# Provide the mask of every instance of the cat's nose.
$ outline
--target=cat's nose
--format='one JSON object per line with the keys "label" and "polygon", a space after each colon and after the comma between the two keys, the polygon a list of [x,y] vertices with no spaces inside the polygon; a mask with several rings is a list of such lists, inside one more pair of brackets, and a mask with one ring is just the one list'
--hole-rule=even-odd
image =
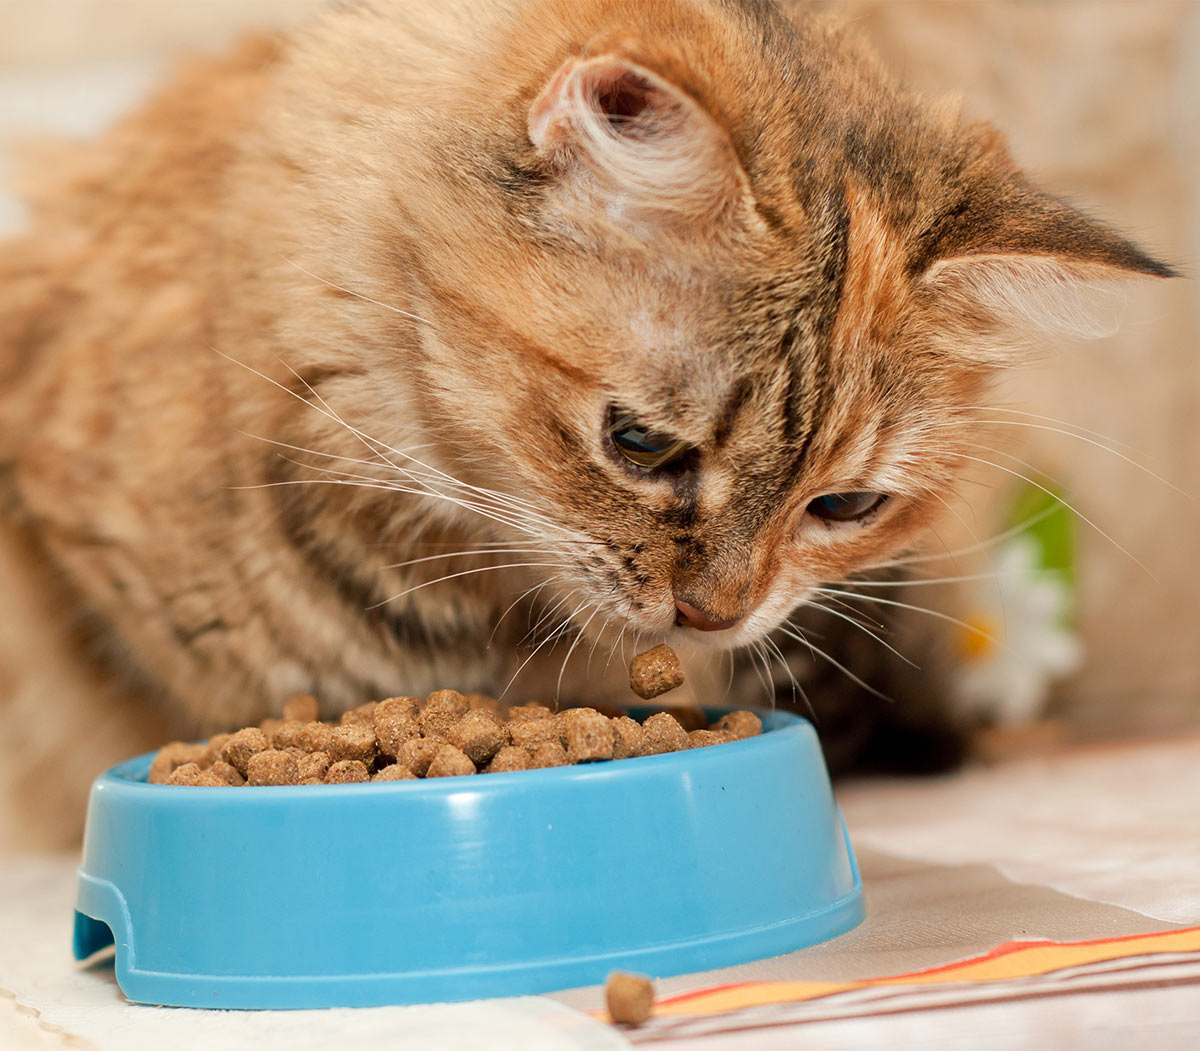
{"label": "cat's nose", "polygon": [[740,616],[725,620],[716,619],[698,608],[676,597],[675,603],[677,611],[675,622],[677,626],[694,628],[701,631],[716,631],[728,629],[738,623]]}

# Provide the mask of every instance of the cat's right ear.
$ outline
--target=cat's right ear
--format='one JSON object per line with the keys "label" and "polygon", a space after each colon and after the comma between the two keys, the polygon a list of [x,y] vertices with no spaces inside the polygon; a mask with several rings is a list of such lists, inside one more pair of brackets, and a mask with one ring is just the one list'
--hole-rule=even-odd
{"label": "cat's right ear", "polygon": [[570,59],[559,68],[531,106],[528,116],[528,137],[558,188],[558,205],[577,215],[583,209],[608,223],[630,226],[714,218],[734,207],[748,192],[748,182],[726,133],[703,105],[682,88],[647,68],[615,55]]}

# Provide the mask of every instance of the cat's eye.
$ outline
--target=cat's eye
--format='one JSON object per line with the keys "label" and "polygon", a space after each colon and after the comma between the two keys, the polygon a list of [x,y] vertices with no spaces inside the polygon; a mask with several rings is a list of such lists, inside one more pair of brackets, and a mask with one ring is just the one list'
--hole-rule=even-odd
{"label": "cat's eye", "polygon": [[887,499],[886,494],[868,491],[830,494],[819,497],[810,502],[806,510],[815,517],[829,522],[849,522],[861,520],[879,508]]}
{"label": "cat's eye", "polygon": [[629,414],[618,410],[613,413],[609,432],[613,443],[619,453],[632,464],[645,469],[655,469],[665,467],[680,461],[692,448],[688,443],[670,435],[647,428]]}

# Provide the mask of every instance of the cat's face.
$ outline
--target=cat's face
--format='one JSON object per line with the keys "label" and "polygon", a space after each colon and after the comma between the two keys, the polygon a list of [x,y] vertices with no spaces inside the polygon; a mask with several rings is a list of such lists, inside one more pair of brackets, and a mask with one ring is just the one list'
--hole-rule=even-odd
{"label": "cat's face", "polygon": [[[415,189],[402,199],[405,228],[359,242],[356,288],[385,300],[399,286],[422,322],[412,327],[410,366],[419,377],[421,432],[436,441],[425,457],[512,502],[483,524],[500,538],[539,541],[560,611],[593,631],[607,624],[653,638],[688,636],[715,646],[743,645],[775,629],[815,586],[869,566],[911,542],[947,495],[971,439],[968,419],[1014,314],[1055,314],[1053,294],[1075,279],[1118,270],[1163,271],[1130,245],[1028,186],[991,130],[967,127],[899,92],[847,38],[822,24],[793,25],[760,4],[646,3],[623,4],[618,25],[610,4],[529,4],[537,41],[502,20],[496,36],[458,72],[462,93],[432,125],[423,122],[422,160],[375,158],[374,169],[396,200],[406,178]],[[382,363],[368,377],[375,389],[397,379]],[[435,98],[455,87],[449,73],[426,90]],[[351,152],[373,149],[363,135]]]}

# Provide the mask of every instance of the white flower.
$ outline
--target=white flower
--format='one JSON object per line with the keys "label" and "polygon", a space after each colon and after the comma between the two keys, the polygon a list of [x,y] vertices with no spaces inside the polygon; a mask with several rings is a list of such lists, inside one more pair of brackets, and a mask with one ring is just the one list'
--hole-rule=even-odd
{"label": "white flower", "polygon": [[1066,578],[1039,569],[1039,546],[1031,536],[1017,536],[999,549],[995,563],[997,579],[983,582],[972,596],[973,604],[963,619],[969,627],[960,633],[962,663],[956,683],[959,699],[968,712],[986,722],[1009,725],[1030,722],[1040,716],[1053,682],[1079,669],[1083,654],[1080,640],[1066,625],[1071,598]]}

